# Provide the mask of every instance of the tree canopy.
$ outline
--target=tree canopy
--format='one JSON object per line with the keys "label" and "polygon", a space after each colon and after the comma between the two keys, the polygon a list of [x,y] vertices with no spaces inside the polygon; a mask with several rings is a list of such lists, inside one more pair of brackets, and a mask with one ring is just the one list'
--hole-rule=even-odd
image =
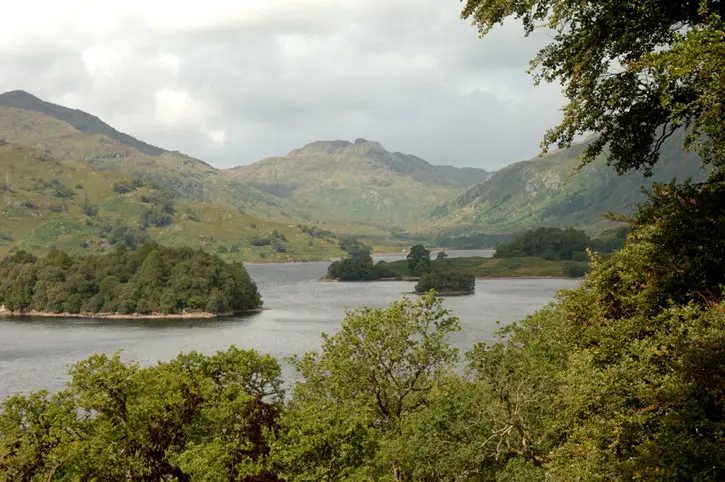
{"label": "tree canopy", "polygon": [[101,255],[71,256],[55,249],[40,259],[21,250],[7,257],[0,264],[0,301],[11,311],[36,311],[54,313],[105,313],[116,314],[179,313],[187,308],[214,313],[238,312],[261,306],[261,299],[256,286],[240,263],[227,264],[214,255],[189,248],[171,248],[148,242],[138,251],[131,251],[120,245],[113,253]]}
{"label": "tree canopy", "polygon": [[563,0],[466,0],[461,16],[472,21],[483,35],[510,17],[521,19],[527,36],[536,29],[551,31],[552,41],[540,51],[530,66],[537,82],[561,82],[569,102],[564,111],[563,121],[547,133],[542,144],[545,149],[550,145],[569,146],[577,135],[594,132],[599,137],[585,150],[583,162],[590,162],[607,147],[610,162],[621,172],[638,168],[648,169],[658,160],[659,149],[664,139],[681,127],[690,131],[684,147],[696,150],[705,162],[721,170],[725,165],[725,111],[723,107],[725,58],[724,24],[725,4],[719,0],[593,0],[574,2]]}
{"label": "tree canopy", "polygon": [[408,274],[414,276],[419,276],[425,273],[430,272],[432,268],[430,256],[430,251],[421,245],[413,245],[406,258],[408,265]]}
{"label": "tree canopy", "polygon": [[269,451],[268,435],[278,427],[276,420],[283,395],[278,362],[270,356],[232,348],[209,356],[194,352],[180,355],[171,361],[144,368],[135,363],[123,361],[119,355],[95,355],[74,365],[70,370],[71,379],[67,389],[52,395],[42,390],[27,396],[17,394],[5,401],[0,412],[0,481],[7,482],[104,480],[151,481],[279,481],[266,470],[265,460]]}
{"label": "tree canopy", "polygon": [[541,227],[536,229],[527,231],[524,235],[510,242],[497,246],[495,256],[499,258],[524,257],[541,257],[548,260],[567,260],[584,261],[588,259],[586,250],[593,245],[591,238],[585,232],[572,228],[566,229]]}
{"label": "tree canopy", "polygon": [[410,467],[405,466],[401,451],[405,442],[404,427],[408,419],[424,408],[434,386],[452,374],[458,351],[449,345],[448,336],[460,329],[458,319],[442,306],[441,300],[430,293],[414,302],[407,298],[393,303],[386,309],[363,308],[348,312],[339,332],[333,335],[324,334],[321,352],[311,352],[294,361],[305,381],[296,385],[291,409],[281,420],[281,437],[275,445],[281,475],[290,480],[358,480],[366,475],[374,480],[410,480]]}

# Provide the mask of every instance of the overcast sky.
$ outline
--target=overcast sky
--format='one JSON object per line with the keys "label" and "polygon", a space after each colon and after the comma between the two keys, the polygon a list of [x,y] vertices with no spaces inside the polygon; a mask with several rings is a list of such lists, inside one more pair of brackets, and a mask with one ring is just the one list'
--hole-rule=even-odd
{"label": "overcast sky", "polygon": [[521,27],[511,20],[482,40],[474,27],[460,18],[461,3],[457,0],[206,0],[193,2],[156,0],[24,0],[3,5],[3,27],[0,31],[0,91],[21,89],[47,100],[96,114],[117,129],[163,148],[182,151],[219,167],[230,167],[281,154],[316,140],[365,138],[380,141],[387,149],[414,154],[433,163],[494,168],[536,155],[543,132],[558,121],[563,100],[558,86],[535,86],[526,71],[528,62],[548,39],[541,36],[523,38]]}

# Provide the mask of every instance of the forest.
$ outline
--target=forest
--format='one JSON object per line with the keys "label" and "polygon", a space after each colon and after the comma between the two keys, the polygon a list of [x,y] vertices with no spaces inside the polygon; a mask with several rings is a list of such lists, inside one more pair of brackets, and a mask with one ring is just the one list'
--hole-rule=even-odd
{"label": "forest", "polygon": [[[546,27],[550,42],[531,64],[538,81],[560,81],[568,100],[561,123],[547,133],[543,144],[566,146],[577,136],[594,130],[598,136],[582,155],[583,166],[602,154],[617,171],[647,170],[657,163],[659,146],[674,130],[687,129],[684,148],[696,151],[712,172],[705,182],[676,181],[656,185],[631,221],[624,246],[609,256],[592,256],[588,275],[577,288],[560,293],[553,303],[519,322],[503,327],[493,343],[479,343],[467,353],[459,353],[449,341],[461,328],[458,320],[432,292],[416,299],[403,298],[384,309],[361,307],[348,312],[336,334],[321,334],[321,348],[289,360],[297,372],[296,382],[284,397],[279,361],[269,356],[232,347],[216,354],[187,353],[146,368],[117,356],[95,355],[70,367],[71,382],[62,392],[18,394],[5,401],[0,416],[0,481],[9,481],[366,481],[415,482],[594,481],[725,481],[725,202],[725,82],[724,6],[719,0],[666,1],[465,0],[462,14],[485,35],[511,15],[522,22],[525,35]],[[125,276],[125,285],[165,279],[148,285],[161,299],[174,279],[155,274],[177,267],[162,262],[165,248],[148,245],[135,254],[121,250],[107,258],[72,259],[55,252],[40,260],[19,252],[2,264],[15,280],[1,288],[4,303],[32,304],[41,267],[50,273],[83,277],[88,263],[118,259],[113,276]],[[210,260],[205,269],[217,268],[224,287],[252,286],[223,280],[244,279],[241,265],[228,274]],[[410,272],[425,273],[431,262],[421,249],[408,256]],[[207,259],[190,251],[172,251],[183,259]],[[63,290],[96,285],[64,281]]]}
{"label": "forest", "polygon": [[189,248],[170,248],[154,243],[147,243],[134,252],[119,244],[111,254],[72,256],[62,251],[53,250],[43,257],[37,257],[24,251],[15,252],[0,262],[0,300],[7,310],[17,312],[35,311],[47,313],[94,314],[175,314],[190,310],[212,313],[233,313],[260,307],[262,302],[256,286],[240,263],[226,263],[216,256]]}

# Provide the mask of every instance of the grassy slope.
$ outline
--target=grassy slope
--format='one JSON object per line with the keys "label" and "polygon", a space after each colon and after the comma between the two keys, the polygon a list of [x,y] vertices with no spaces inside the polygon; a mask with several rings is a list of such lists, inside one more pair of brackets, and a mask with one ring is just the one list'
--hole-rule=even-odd
{"label": "grassy slope", "polygon": [[[510,258],[461,257],[444,260],[433,260],[433,268],[441,268],[445,266],[479,277],[544,277],[567,278],[569,267],[576,266],[584,269],[588,268],[588,262],[560,261],[549,261],[538,257]],[[386,266],[400,276],[407,276],[407,260],[388,263]]]}
{"label": "grassy slope", "polygon": [[378,143],[359,139],[354,143],[339,141],[316,142],[291,152],[287,156],[272,158],[226,171],[231,179],[241,179],[259,189],[284,199],[292,200],[302,210],[336,223],[353,221],[357,224],[396,226],[419,218],[431,208],[452,197],[464,187],[489,175],[485,171],[473,169],[464,171],[455,168],[433,166],[417,157],[387,151]]}
{"label": "grassy slope", "polygon": [[536,226],[579,226],[595,232],[608,224],[601,216],[607,211],[629,213],[637,203],[643,201],[642,187],[650,187],[653,181],[666,182],[675,177],[682,179],[688,177],[703,179],[706,174],[699,167],[699,159],[693,155],[685,155],[680,148],[682,140],[680,136],[667,142],[662,150],[662,160],[650,179],[637,172],[618,177],[614,169],[606,165],[604,156],[574,175],[584,143],[569,149],[555,152],[537,159],[516,163],[497,172],[488,180],[469,189],[453,201],[434,210],[434,217],[428,228],[434,230],[463,225],[474,231],[495,232],[517,232]]}
{"label": "grassy slope", "polygon": [[[86,241],[101,242],[98,229],[81,208],[80,203],[86,200],[99,208],[98,218],[122,219],[128,225],[136,225],[140,212],[146,205],[139,199],[148,187],[130,193],[120,194],[113,191],[113,183],[134,178],[126,173],[100,171],[80,162],[61,162],[37,149],[11,144],[0,146],[0,175],[6,186],[0,225],[0,249],[0,255],[5,255],[12,246],[41,252],[52,245],[74,252],[85,252],[80,243]],[[153,239],[174,246],[191,246],[213,251],[236,244],[240,247],[240,254],[224,255],[230,259],[261,260],[313,259],[340,255],[336,241],[309,237],[298,229],[295,224],[267,222],[243,213],[230,206],[188,202],[177,202],[173,225],[147,230]],[[268,236],[275,229],[287,238],[288,253],[276,253],[271,246],[252,247],[248,241],[255,236]],[[39,190],[39,182],[56,180],[73,191],[73,198],[68,200],[57,197],[53,189]],[[58,213],[50,208],[64,206],[64,211]]]}
{"label": "grassy slope", "polygon": [[318,213],[326,206],[317,206],[314,211],[300,210],[295,200],[286,201],[251,186],[243,176],[229,176],[200,161],[178,153],[164,151],[159,155],[153,155],[138,151],[134,147],[102,134],[90,134],[82,132],[65,122],[39,112],[0,106],[0,139],[37,148],[58,159],[85,162],[100,170],[115,172],[124,172],[157,182],[179,199],[191,202],[204,202],[244,212],[265,222],[280,224],[313,224],[323,229],[346,235],[357,235],[368,238],[368,242],[383,249],[398,245],[386,240],[389,234],[385,229],[365,223],[354,223],[347,219],[341,219],[336,222],[326,222],[311,214]]}

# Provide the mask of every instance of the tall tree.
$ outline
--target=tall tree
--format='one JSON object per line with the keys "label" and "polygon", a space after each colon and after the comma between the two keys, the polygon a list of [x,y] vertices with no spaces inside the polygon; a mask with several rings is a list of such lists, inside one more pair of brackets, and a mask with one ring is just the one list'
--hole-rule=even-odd
{"label": "tall tree", "polygon": [[408,273],[411,275],[418,276],[431,271],[431,266],[430,251],[421,245],[414,245],[407,256],[408,266]]}
{"label": "tall tree", "polygon": [[[457,350],[448,344],[448,335],[460,329],[458,319],[442,306],[442,301],[430,293],[415,302],[406,298],[392,304],[387,310],[363,308],[348,313],[339,332],[332,336],[323,335],[322,353],[310,352],[296,362],[297,368],[306,380],[296,386],[292,409],[282,420],[283,433],[278,456],[282,475],[289,480],[346,480],[358,467],[370,462],[362,453],[374,450],[374,445],[379,445],[379,462],[385,465],[381,469],[396,481],[409,480],[410,468],[403,466],[401,456],[404,444],[403,427],[406,419],[426,405],[432,388],[450,373],[457,359]],[[336,472],[319,472],[320,467],[332,467]],[[300,434],[306,435],[303,443],[293,442]]]}
{"label": "tall tree", "polygon": [[690,128],[684,147],[696,150],[706,162],[721,170],[725,165],[725,111],[723,100],[725,96],[725,36],[723,20],[725,3],[719,0],[593,0],[573,2],[566,0],[467,0],[461,16],[472,21],[482,36],[511,16],[522,19],[526,36],[536,29],[553,30],[553,41],[539,51],[530,66],[537,83],[560,81],[569,100],[561,124],[548,131],[542,144],[545,150],[549,145],[569,146],[577,134],[596,132],[599,136],[584,152],[583,163],[591,162],[608,145],[610,162],[620,173],[635,168],[649,169],[658,161],[658,150],[664,140],[679,128]]}

